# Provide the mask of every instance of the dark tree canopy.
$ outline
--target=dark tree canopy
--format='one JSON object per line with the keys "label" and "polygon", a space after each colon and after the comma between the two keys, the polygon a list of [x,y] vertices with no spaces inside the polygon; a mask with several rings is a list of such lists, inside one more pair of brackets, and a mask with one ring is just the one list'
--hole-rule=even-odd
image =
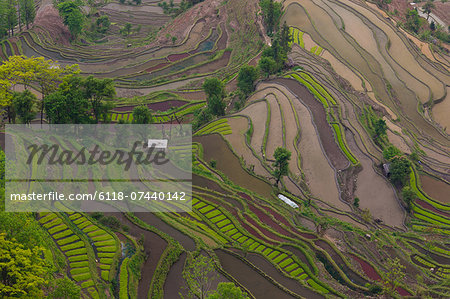
{"label": "dark tree canopy", "polygon": [[210,299],[249,299],[249,297],[243,292],[241,288],[238,287],[231,282],[222,282],[218,284],[217,290],[211,293],[207,298]]}
{"label": "dark tree canopy", "polygon": [[134,108],[132,112],[133,118],[132,123],[137,124],[149,124],[151,123],[153,118],[150,109],[146,106],[138,106]]}
{"label": "dark tree canopy", "polygon": [[405,158],[407,157],[395,157],[391,160],[390,167],[390,178],[393,183],[404,185],[406,181],[409,177],[409,175],[411,172],[411,163]]}
{"label": "dark tree canopy", "polygon": [[21,92],[14,92],[12,102],[14,111],[19,118],[21,122],[25,124],[29,124],[33,119],[35,115],[33,112],[33,108],[34,104],[37,100],[37,97],[28,90]]}
{"label": "dark tree canopy", "polygon": [[225,94],[225,88],[223,82],[218,79],[213,77],[206,79],[203,85],[203,88],[207,96],[207,101],[208,107],[213,115],[220,116],[224,115],[225,113],[226,104],[224,100]]}
{"label": "dark tree canopy", "polygon": [[284,176],[288,174],[288,169],[289,161],[291,157],[291,152],[285,148],[279,147],[275,149],[274,155],[275,161],[272,165],[276,168],[275,169],[273,173],[276,179],[276,184],[278,185],[280,180],[282,176]]}
{"label": "dark tree canopy", "polygon": [[255,82],[258,77],[258,71],[255,67],[247,65],[246,65],[241,68],[237,79],[238,83],[237,84],[241,91],[246,95],[247,95],[254,91],[255,86],[254,85]]}

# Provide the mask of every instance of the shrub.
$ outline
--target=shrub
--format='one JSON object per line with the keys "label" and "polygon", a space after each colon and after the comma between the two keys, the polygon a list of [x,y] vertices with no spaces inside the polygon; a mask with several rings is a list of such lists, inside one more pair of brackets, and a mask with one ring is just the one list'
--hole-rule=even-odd
{"label": "shrub", "polygon": [[382,292],[382,287],[380,285],[376,284],[371,284],[368,289],[371,294],[378,294]]}
{"label": "shrub", "polygon": [[119,220],[116,217],[112,216],[107,216],[102,218],[101,218],[99,222],[104,225],[114,230],[116,230],[120,229],[121,224]]}

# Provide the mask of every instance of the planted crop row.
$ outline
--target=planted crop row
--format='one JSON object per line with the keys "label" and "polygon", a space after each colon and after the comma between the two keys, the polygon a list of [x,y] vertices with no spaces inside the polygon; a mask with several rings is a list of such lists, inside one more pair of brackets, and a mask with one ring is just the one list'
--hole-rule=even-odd
{"label": "planted crop row", "polygon": [[83,288],[93,287],[92,293],[99,295],[94,287],[94,282],[92,279],[92,275],[89,268],[89,263],[87,253],[86,244],[81,240],[79,236],[74,233],[70,227],[63,223],[61,218],[54,213],[47,214],[39,219],[39,223],[46,229],[56,242],[61,250],[67,258],[69,262],[71,278],[77,282],[83,282],[79,285]]}
{"label": "planted crop row", "polygon": [[107,280],[109,279],[110,270],[113,259],[118,248],[117,240],[110,234],[93,223],[83,215],[79,213],[73,213],[68,217],[76,226],[92,240],[92,245],[96,248],[97,252],[97,256],[100,262],[99,266],[101,270],[101,275],[102,279]]}
{"label": "planted crop row", "polygon": [[322,103],[325,108],[328,108],[329,106],[327,100],[313,87],[311,83],[307,82],[306,80],[302,78],[297,74],[294,73],[294,74],[284,76],[287,78],[291,78],[296,80],[306,87],[307,87],[310,92]]}
{"label": "planted crop row", "polygon": [[214,133],[219,133],[223,135],[231,134],[232,130],[228,123],[227,119],[223,118],[208,124],[205,126],[199,129],[195,134],[196,135],[202,135]]}
{"label": "planted crop row", "polygon": [[[231,219],[217,207],[204,201],[194,198],[192,201],[193,208],[205,217],[223,234],[245,247],[250,251],[262,254],[273,263],[278,265],[284,272],[293,277],[301,279],[307,279],[308,277],[301,265],[296,262],[293,258],[286,253],[261,243],[255,239],[246,235],[247,232],[243,231],[233,223]],[[320,286],[325,294],[329,291]]]}
{"label": "planted crop row", "polygon": [[450,211],[450,206],[442,204],[431,199],[424,193],[420,189],[417,180],[416,176],[416,172],[413,168],[410,174],[410,185],[413,191],[415,191],[418,197],[424,201],[428,202],[436,208],[445,211]]}
{"label": "planted crop row", "polygon": [[129,258],[125,258],[122,262],[121,266],[120,267],[120,277],[119,281],[120,283],[119,294],[119,298],[122,299],[128,299],[128,271],[127,266]]}
{"label": "planted crop row", "polygon": [[334,130],[336,138],[338,142],[339,146],[346,156],[350,161],[353,165],[357,165],[359,162],[355,157],[350,151],[344,139],[343,133],[339,124],[334,123],[332,126]]}

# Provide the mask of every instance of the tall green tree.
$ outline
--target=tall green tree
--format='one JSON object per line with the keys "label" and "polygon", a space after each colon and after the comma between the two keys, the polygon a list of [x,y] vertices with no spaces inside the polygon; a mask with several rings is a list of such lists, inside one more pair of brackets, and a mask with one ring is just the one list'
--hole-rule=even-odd
{"label": "tall green tree", "polygon": [[405,24],[408,29],[414,31],[412,32],[418,33],[419,30],[421,25],[421,21],[419,16],[417,10],[413,9],[410,9],[406,11],[406,24]]}
{"label": "tall green tree", "polygon": [[276,2],[273,0],[261,0],[259,4],[261,8],[263,17],[267,32],[271,36],[275,30],[276,31],[279,25],[279,23],[282,13],[282,3],[280,2]]}
{"label": "tall green tree", "polygon": [[277,64],[273,58],[271,57],[263,57],[259,60],[258,65],[258,66],[262,73],[267,79],[271,73],[272,75],[277,69]]}
{"label": "tall green tree", "polygon": [[14,110],[17,115],[23,124],[29,124],[36,114],[33,111],[33,106],[37,101],[37,97],[28,90],[21,92],[14,92],[12,102]]}
{"label": "tall green tree", "polygon": [[212,259],[201,254],[196,257],[191,259],[187,264],[183,273],[183,276],[187,283],[189,287],[189,293],[193,296],[195,296],[201,299],[205,299],[208,294],[211,290],[214,281],[218,279],[218,275],[215,271],[214,267],[214,263]]}
{"label": "tall green tree", "polygon": [[96,122],[98,123],[100,119],[101,114],[105,114],[105,108],[107,108],[106,101],[110,101],[115,96],[116,92],[115,93],[114,83],[112,79],[100,79],[90,76],[83,81],[83,85],[85,97],[89,100]]}
{"label": "tall green tree", "polygon": [[242,92],[246,95],[248,95],[252,92],[254,91],[255,87],[254,85],[256,80],[258,77],[258,71],[255,67],[247,65],[244,65],[240,70],[237,80],[238,81],[237,85]]}
{"label": "tall green tree", "polygon": [[383,152],[383,157],[388,161],[389,161],[396,156],[401,156],[402,154],[402,153],[398,148],[393,145],[390,145],[384,149]]}
{"label": "tall green tree", "polygon": [[226,103],[224,102],[225,93],[226,95],[224,83],[218,79],[219,78],[208,78],[204,81],[203,88],[207,96],[207,101],[208,107],[210,110],[213,115],[221,116],[225,114]]}
{"label": "tall green tree", "polygon": [[291,50],[291,44],[293,40],[293,38],[290,32],[289,27],[286,23],[287,22],[284,22],[280,33],[280,45],[282,49],[286,54],[290,52]]}
{"label": "tall green tree", "polygon": [[210,299],[249,299],[249,297],[243,292],[241,288],[237,287],[234,283],[230,282],[222,282],[218,284],[217,290],[210,294],[207,298]]}
{"label": "tall green tree", "polygon": [[134,108],[132,112],[133,118],[132,122],[135,124],[149,124],[151,123],[153,118],[150,109],[146,106],[138,106]]}
{"label": "tall green tree", "polygon": [[14,34],[14,29],[17,24],[18,24],[17,11],[15,5],[15,1],[13,0],[8,0],[6,8],[6,24],[11,36],[15,35]]}
{"label": "tall green tree", "polygon": [[289,161],[291,157],[291,152],[285,148],[279,147],[275,149],[274,155],[275,161],[273,164],[274,168],[273,175],[275,176],[276,180],[277,187],[282,177],[288,174],[288,171]]}
{"label": "tall green tree", "polygon": [[84,24],[85,18],[81,10],[81,2],[77,1],[65,1],[58,4],[57,6],[59,13],[63,20],[63,23],[68,27],[71,34],[75,40],[81,32]]}
{"label": "tall green tree", "polygon": [[29,24],[33,23],[34,20],[36,15],[35,7],[35,3],[34,0],[19,0],[20,6],[21,16],[23,20],[24,20],[26,24],[26,28],[29,29]]}
{"label": "tall green tree", "polygon": [[401,157],[396,157],[392,158],[389,169],[390,171],[390,179],[393,183],[398,184],[404,185],[409,177],[409,176],[411,172],[411,164],[409,160],[405,157],[403,156]]}

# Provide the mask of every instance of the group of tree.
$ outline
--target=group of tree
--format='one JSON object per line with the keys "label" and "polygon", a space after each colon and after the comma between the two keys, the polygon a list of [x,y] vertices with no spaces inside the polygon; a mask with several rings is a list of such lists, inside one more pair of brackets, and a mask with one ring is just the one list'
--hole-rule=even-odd
{"label": "group of tree", "polygon": [[[85,78],[78,76],[79,70],[77,65],[62,67],[52,60],[47,60],[42,57],[34,58],[27,58],[23,56],[12,56],[0,65],[0,104],[2,111],[6,112],[10,120],[14,122],[16,115],[22,123],[28,123],[32,120],[37,108],[41,113],[45,112],[50,123],[89,123],[103,121],[108,121],[109,111],[112,107],[111,100],[116,93],[112,79],[98,79],[92,76]],[[31,86],[39,89],[42,94],[42,99],[38,100],[30,91]],[[15,88],[20,85],[26,89],[22,92],[14,92]]]}
{"label": "group of tree", "polygon": [[212,289],[215,282],[219,277],[214,266],[214,261],[210,258],[201,254],[197,255],[199,256],[189,258],[188,262],[183,272],[183,277],[187,285],[189,296],[193,298],[208,299],[249,299],[246,293],[243,292],[241,288],[237,287],[234,283],[225,283],[223,282],[219,283],[216,290]]}
{"label": "group of tree", "polygon": [[[128,4],[132,4],[133,1],[137,6],[138,4],[139,6],[142,2],[142,0],[134,0],[130,1],[129,0]],[[126,0],[120,0],[118,1],[122,4],[125,4]]]}
{"label": "group of tree", "polygon": [[0,39],[6,36],[13,36],[15,28],[18,24],[20,32],[22,30],[22,26],[26,25],[26,29],[29,29],[29,25],[34,21],[36,13],[35,10],[35,4],[34,0],[0,0]]}
{"label": "group of tree", "polygon": [[[43,111],[42,101],[37,104],[34,95],[28,90],[33,86],[37,87],[41,91],[43,98],[57,89],[62,78],[70,74],[75,74],[79,73],[77,65],[62,67],[52,60],[47,60],[42,57],[37,57],[27,58],[24,56],[10,56],[7,60],[2,62],[0,66],[0,108],[2,112],[7,114],[9,120],[14,120],[16,113],[21,120],[29,120],[29,112],[36,103],[41,112]],[[26,90],[21,93],[13,92],[17,86],[21,86]],[[32,100],[31,104],[25,99]]]}
{"label": "group of tree", "polygon": [[112,108],[112,100],[115,95],[115,89],[112,79],[100,79],[90,76],[85,78],[73,75],[65,77],[56,91],[48,95],[44,99],[44,108],[48,121],[56,124],[73,123],[78,124],[89,123],[108,122],[109,113]]}
{"label": "group of tree", "polygon": [[285,22],[281,29],[276,33],[272,39],[272,43],[270,47],[266,47],[261,54],[261,58],[258,65],[262,74],[267,77],[272,74],[276,73],[283,69],[284,66],[287,59],[287,54],[290,52],[291,48],[292,37],[290,33],[289,28]]}
{"label": "group of tree", "polygon": [[399,149],[392,145],[390,145],[383,150],[383,156],[389,164],[390,180],[395,184],[402,186],[406,184],[408,179],[411,172],[411,163],[408,159]]}
{"label": "group of tree", "polygon": [[267,34],[270,36],[275,32],[279,25],[280,20],[282,13],[282,4],[281,2],[277,2],[273,0],[261,0],[259,4],[260,4],[265,26],[266,26]]}
{"label": "group of tree", "polygon": [[194,113],[193,130],[199,129],[203,125],[210,121],[216,116],[221,116],[225,115],[226,101],[225,103],[226,92],[224,83],[219,79],[215,77],[205,79],[203,86],[202,86],[207,98],[207,107],[198,110]]}
{"label": "group of tree", "polygon": [[64,24],[68,27],[73,39],[75,39],[81,34],[84,24],[86,18],[82,12],[81,8],[84,3],[80,0],[71,1],[73,0],[66,0],[68,1],[63,1],[57,4],[57,8],[62,19]]}

